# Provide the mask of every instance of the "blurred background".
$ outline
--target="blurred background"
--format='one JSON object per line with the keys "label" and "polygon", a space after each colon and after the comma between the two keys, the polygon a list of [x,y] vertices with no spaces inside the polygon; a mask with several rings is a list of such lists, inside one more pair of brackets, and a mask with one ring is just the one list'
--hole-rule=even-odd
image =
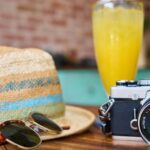
{"label": "blurred background", "polygon": [[35,47],[42,48],[55,56],[57,67],[61,68],[69,66],[70,67],[75,67],[82,65],[92,66],[95,65],[94,54],[94,50],[92,40],[91,19],[92,5],[96,0],[74,0],[76,1],[68,0],[0,0],[0,44],[5,45],[19,47]]}
{"label": "blurred background", "polygon": [[[92,11],[92,6],[97,0],[77,0],[73,1],[69,0],[0,0],[0,44],[5,45],[19,47],[36,47],[41,48],[47,51],[53,55],[56,60],[56,63],[59,68],[67,67],[72,68],[81,67],[95,67],[94,49],[93,45],[92,36],[92,23],[91,19]],[[150,0],[145,0],[145,30],[143,46],[142,54],[140,62],[140,67],[150,67]]]}
{"label": "blurred background", "polygon": [[[94,105],[98,105],[103,102],[106,97],[99,78],[96,68],[96,64],[94,54],[94,50],[92,38],[92,6],[97,0],[0,0],[0,45],[19,47],[23,48],[26,47],[34,47],[41,48],[53,55],[56,65],[59,70],[59,74],[63,89],[64,97],[65,102],[70,103],[79,104]],[[139,61],[139,72],[137,78],[143,77],[149,77],[150,73],[148,68],[150,68],[150,0],[145,0],[145,22],[144,37],[142,49],[141,54]]]}

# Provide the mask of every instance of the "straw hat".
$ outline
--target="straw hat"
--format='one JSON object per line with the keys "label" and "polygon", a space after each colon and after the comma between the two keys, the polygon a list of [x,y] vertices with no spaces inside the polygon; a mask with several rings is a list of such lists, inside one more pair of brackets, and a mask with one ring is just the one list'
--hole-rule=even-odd
{"label": "straw hat", "polygon": [[[33,48],[23,49],[8,47],[0,47],[0,99],[0,122],[12,119],[25,119],[31,111],[38,112],[45,114],[51,118],[55,118],[58,123],[67,122],[71,126],[70,130],[63,132],[59,137],[70,135],[78,132],[82,131],[88,127],[93,123],[95,118],[93,114],[85,110],[74,107],[66,106],[64,105],[62,97],[61,85],[60,84],[55,66],[52,58],[49,54],[42,50]],[[49,135],[42,135],[42,139],[51,139],[52,137],[49,137]],[[53,138],[59,138],[55,137],[53,136]]]}

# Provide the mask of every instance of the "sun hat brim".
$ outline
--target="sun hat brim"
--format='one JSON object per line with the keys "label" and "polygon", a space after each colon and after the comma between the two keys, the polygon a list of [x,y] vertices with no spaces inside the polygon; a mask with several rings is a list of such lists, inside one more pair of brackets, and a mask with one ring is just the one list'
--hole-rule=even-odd
{"label": "sun hat brim", "polygon": [[55,121],[59,123],[59,121],[63,121],[63,119],[66,123],[66,121],[69,122],[70,126],[70,129],[68,130],[64,130],[62,133],[54,135],[50,135],[49,133],[45,133],[41,135],[42,140],[50,140],[64,137],[79,133],[80,133],[86,130],[87,129],[94,123],[95,119],[95,115],[91,112],[85,109],[73,106],[70,106],[66,105],[66,109],[65,116],[61,118],[59,118]]}

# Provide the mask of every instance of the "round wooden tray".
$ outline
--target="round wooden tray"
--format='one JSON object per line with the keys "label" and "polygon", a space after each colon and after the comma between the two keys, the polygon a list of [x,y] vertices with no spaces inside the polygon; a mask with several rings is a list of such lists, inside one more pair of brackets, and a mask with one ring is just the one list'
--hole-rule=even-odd
{"label": "round wooden tray", "polygon": [[68,123],[70,125],[70,129],[68,130],[64,130],[61,134],[53,135],[48,134],[50,133],[45,133],[42,135],[41,136],[42,140],[49,140],[53,139],[60,138],[68,136],[82,132],[89,128],[94,122],[95,120],[95,115],[91,112],[87,110],[80,108],[72,106],[68,106],[67,104],[66,109],[65,116],[62,118],[60,118],[54,121],[58,122],[58,124],[63,121]]}

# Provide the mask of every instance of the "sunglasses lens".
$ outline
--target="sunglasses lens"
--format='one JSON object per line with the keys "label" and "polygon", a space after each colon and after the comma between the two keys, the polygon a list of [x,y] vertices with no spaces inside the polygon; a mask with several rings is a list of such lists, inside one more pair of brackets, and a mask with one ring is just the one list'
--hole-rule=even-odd
{"label": "sunglasses lens", "polygon": [[34,113],[31,115],[33,120],[38,124],[52,131],[59,133],[62,131],[62,128],[57,124],[53,121],[45,116],[45,115],[38,113]]}
{"label": "sunglasses lens", "polygon": [[40,137],[32,130],[28,127],[26,126],[15,123],[12,123],[8,125],[3,126],[5,127],[0,127],[0,130],[1,132],[8,141],[13,144],[16,145],[26,148],[32,148],[39,145],[41,142]]}

